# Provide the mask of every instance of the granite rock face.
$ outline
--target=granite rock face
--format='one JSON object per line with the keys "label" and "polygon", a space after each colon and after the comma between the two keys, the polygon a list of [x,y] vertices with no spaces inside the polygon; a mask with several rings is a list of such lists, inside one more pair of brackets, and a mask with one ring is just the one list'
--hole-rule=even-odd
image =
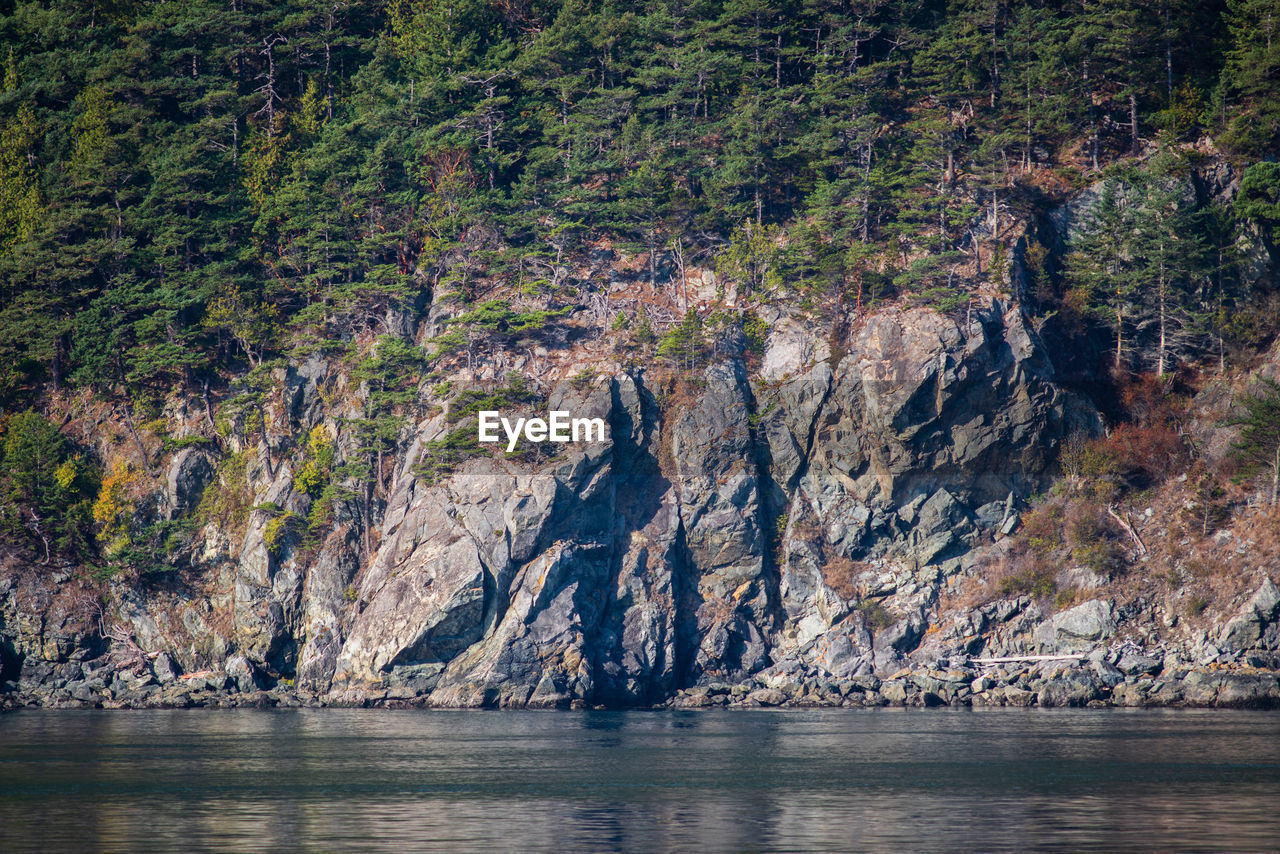
{"label": "granite rock face", "polygon": [[[619,370],[555,392],[550,406],[608,422],[608,437],[532,465],[495,457],[471,460],[438,481],[418,475],[418,456],[444,428],[438,416],[419,423],[390,470],[388,496],[366,531],[358,508],[340,509],[324,539],[307,542],[282,520],[306,518],[312,498],[297,489],[289,461],[271,465],[270,448],[246,448],[254,504],[241,535],[208,526],[197,543],[209,590],[156,592],[145,600],[120,587],[115,616],[142,653],[155,654],[157,682],[186,685],[206,670],[247,694],[282,684],[312,699],[331,703],[414,702],[443,706],[558,707],[591,704],[652,705],[692,686],[745,683],[791,667],[841,680],[876,679],[928,656],[957,655],[980,632],[1016,625],[1025,637],[1038,622],[1033,607],[981,616],[942,632],[930,624],[940,588],[972,547],[1015,523],[1020,502],[1042,485],[1061,442],[1071,431],[1093,429],[1096,414],[1056,386],[1052,366],[1016,307],[994,297],[954,319],[924,309],[884,311],[866,318],[839,359],[796,323],[780,324],[765,355],[768,376],[753,382],[740,358],[715,362],[677,393],[649,388],[644,370]],[[329,424],[342,447],[341,413],[325,413],[321,362],[286,371],[288,420],[298,432]],[[171,504],[191,504],[215,473],[201,451],[176,458],[170,472]],[[12,661],[60,661],[87,642],[71,634],[65,651],[5,626]],[[1108,637],[1104,619],[1067,614],[1055,624],[1058,634],[1094,643]],[[924,695],[955,697],[956,690],[935,686]]]}
{"label": "granite rock face", "polygon": [[[961,323],[920,309],[871,317],[839,363],[819,362],[772,384],[753,386],[741,361],[731,359],[708,367],[680,407],[661,407],[640,374],[617,374],[560,402],[608,421],[610,439],[536,472],[499,472],[485,462],[437,484],[420,484],[407,465],[384,515],[377,552],[355,581],[355,601],[302,644],[304,662],[332,661],[306,672],[309,686],[337,701],[350,702],[379,691],[445,706],[563,706],[588,703],[651,704],[688,685],[739,681],[791,659],[846,678],[900,666],[922,640],[934,589],[927,582],[888,626],[874,626],[858,605],[876,601],[838,571],[878,558],[906,562],[928,576],[1006,519],[1041,480],[1060,440],[1072,429],[1089,429],[1091,413],[1054,386],[1052,369],[1015,309],[996,300]],[[809,349],[788,327],[783,347]],[[884,592],[898,593],[911,582],[893,577]]]}

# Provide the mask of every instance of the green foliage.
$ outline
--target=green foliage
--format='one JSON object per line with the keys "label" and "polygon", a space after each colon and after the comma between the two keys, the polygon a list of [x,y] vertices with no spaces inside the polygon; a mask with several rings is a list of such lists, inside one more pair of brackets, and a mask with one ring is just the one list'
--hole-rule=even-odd
{"label": "green foliage", "polygon": [[928,255],[914,260],[893,278],[894,287],[901,293],[909,294],[914,302],[933,307],[941,312],[949,312],[965,305],[969,299],[969,294],[958,284],[956,270],[960,260],[959,253],[947,252]]}
{"label": "green foliage", "polygon": [[172,452],[181,450],[187,448],[198,447],[207,448],[213,446],[215,443],[207,437],[196,435],[191,435],[185,437],[177,438],[166,436],[163,437],[163,447],[166,452]]}
{"label": "green foliage", "polygon": [[106,555],[107,561],[101,572],[106,575],[113,575],[128,570],[143,574],[152,574],[176,571],[182,564],[184,550],[190,545],[195,526],[191,517],[168,520],[162,519],[140,525],[130,530],[127,539],[116,543]]}
{"label": "green foliage", "polygon": [[433,339],[439,353],[451,353],[465,348],[469,350],[482,341],[509,341],[524,337],[535,337],[544,330],[551,321],[566,316],[571,308],[514,311],[505,300],[490,300],[446,322],[449,330]]}
{"label": "green foliage", "polygon": [[199,525],[213,523],[229,533],[241,530],[247,521],[253,498],[247,475],[249,452],[243,451],[223,457],[216,466],[214,476],[202,495],[193,517]]}
{"label": "green foliage", "polygon": [[279,557],[287,539],[297,532],[303,521],[299,516],[290,512],[284,512],[273,515],[263,528],[263,542],[269,553],[274,557]]}
{"label": "green foliage", "polygon": [[670,328],[659,341],[657,350],[659,355],[670,360],[675,365],[685,370],[691,370],[696,367],[704,356],[705,348],[705,340],[703,332],[703,322],[696,310],[690,309],[680,323]]}
{"label": "green foliage", "polygon": [[1215,291],[1222,281],[1213,277],[1214,259],[1208,243],[1203,211],[1188,197],[1186,165],[1164,153],[1141,167],[1126,168],[1108,178],[1067,261],[1066,282],[1075,293],[1075,306],[1086,312],[1092,312],[1110,326],[1115,338],[1115,367],[1122,368],[1134,362],[1139,369],[1152,369],[1164,376],[1178,361],[1207,348],[1207,321],[1215,304],[1226,296]]}
{"label": "green foliage", "polygon": [[[31,164],[31,157],[38,143],[38,129],[34,112],[29,105],[22,105],[12,118],[0,124],[0,250],[7,250],[14,245],[32,237],[40,222],[42,201],[36,173]],[[10,52],[10,67],[13,58]],[[16,89],[16,78],[12,85]],[[6,81],[6,89],[11,88]]]}
{"label": "green foliage", "polygon": [[1280,238],[1280,162],[1260,162],[1249,167],[1241,177],[1239,190],[1235,200],[1235,210],[1238,216],[1254,225],[1270,253],[1275,257],[1277,242]]}
{"label": "green foliage", "polygon": [[[984,277],[969,261],[1010,212],[1026,215],[1052,166],[1075,187],[1087,185],[1110,160],[1141,150],[1158,127],[1166,140],[1218,133],[1245,166],[1275,152],[1280,125],[1275,17],[1267,0],[1168,1],[1157,14],[1137,0],[1061,4],[975,0],[649,3],[394,0],[388,3],[58,3],[0,8],[5,48],[0,103],[0,404],[15,412],[48,388],[72,385],[135,403],[312,352],[391,336],[451,295],[463,306],[434,342],[436,354],[465,353],[471,367],[495,348],[550,334],[596,286],[579,280],[587,252],[612,245],[645,266],[653,288],[691,260],[711,264],[748,299],[800,296],[815,311],[836,313],[896,294],[945,310],[959,308]],[[1187,339],[1153,357],[1128,303],[1150,310],[1152,253],[1098,276],[1077,265],[1092,322],[1110,323],[1146,362],[1193,357],[1210,325],[1220,341],[1236,300],[1230,274],[1205,284],[1191,247],[1169,243],[1174,330]],[[369,385],[382,401],[362,415],[362,449],[386,448],[409,390]],[[702,358],[694,330],[682,322],[664,356],[687,366]],[[626,317],[641,348],[656,339],[644,304]],[[1130,231],[1200,234],[1148,216]],[[1271,241],[1275,230],[1256,205],[1239,213]],[[261,402],[247,401],[246,424],[264,430]],[[1229,222],[1214,247],[1235,246],[1236,224]],[[1265,168],[1241,184],[1245,206]],[[347,471],[374,476],[368,454]]]}
{"label": "green foliage", "polygon": [[1226,21],[1231,41],[1226,53],[1220,81],[1220,96],[1231,108],[1224,135],[1224,144],[1246,155],[1274,155],[1280,141],[1280,17],[1270,0],[1227,0]]}
{"label": "green foliage", "polygon": [[657,338],[649,315],[646,311],[642,310],[638,312],[638,321],[635,325],[632,335],[633,340],[639,345],[643,347],[653,343]]}
{"label": "green foliage", "polygon": [[97,467],[75,449],[72,443],[39,413],[25,411],[0,422],[0,532],[38,546],[47,560],[54,552],[71,557],[86,557],[91,550],[92,500],[99,475]]}
{"label": "green foliage", "polygon": [[780,231],[777,226],[758,224],[749,219],[731,232],[728,247],[717,257],[717,271],[739,283],[740,296],[756,295],[767,298],[783,284],[779,272],[777,243]]}
{"label": "green foliage", "polygon": [[352,368],[352,377],[363,384],[365,401],[363,416],[348,421],[356,433],[359,454],[370,459],[393,449],[404,420],[399,411],[413,401],[424,355],[420,348],[395,336],[380,336]]}
{"label": "green foliage", "polygon": [[531,388],[521,374],[513,372],[508,375],[506,384],[487,391],[480,389],[464,389],[448,405],[448,430],[443,437],[428,442],[423,445],[420,458],[414,468],[414,473],[427,484],[437,483],[447,477],[467,460],[486,455],[488,450],[478,442],[478,427],[476,418],[479,412],[485,410],[509,413],[541,404],[544,399]]}
{"label": "green foliage", "polygon": [[464,462],[482,452],[477,440],[477,431],[473,424],[453,428],[442,438],[430,441],[424,444],[419,460],[414,469],[416,475],[429,485],[445,479]]}
{"label": "green foliage", "polygon": [[1274,507],[1280,498],[1280,383],[1261,377],[1259,393],[1247,394],[1234,401],[1239,412],[1227,423],[1240,427],[1240,432],[1231,449],[1231,453],[1241,462],[1247,472],[1267,471],[1269,478],[1269,504]]}
{"label": "green foliage", "polygon": [[305,493],[315,499],[322,493],[328,484],[334,466],[335,448],[327,427],[322,424],[313,428],[310,432],[303,450],[302,460],[294,479],[293,487],[295,491]]}
{"label": "green foliage", "polygon": [[306,531],[306,541],[309,546],[314,544],[325,536],[334,523],[338,506],[355,498],[356,494],[349,489],[345,488],[331,479],[324,486],[312,502],[308,512],[305,525]]}
{"label": "green foliage", "polygon": [[575,389],[580,390],[584,390],[592,385],[592,384],[599,375],[599,371],[593,366],[586,366],[569,378],[570,385]]}
{"label": "green foliage", "polygon": [[452,402],[449,410],[451,421],[459,421],[475,415],[482,410],[506,410],[537,401],[541,399],[529,386],[523,375],[513,372],[508,375],[506,385],[496,387],[491,391],[476,389],[468,389],[461,391]]}
{"label": "green foliage", "polygon": [[745,337],[748,352],[758,355],[763,355],[767,342],[769,330],[768,324],[755,312],[748,312],[742,318],[742,330]]}

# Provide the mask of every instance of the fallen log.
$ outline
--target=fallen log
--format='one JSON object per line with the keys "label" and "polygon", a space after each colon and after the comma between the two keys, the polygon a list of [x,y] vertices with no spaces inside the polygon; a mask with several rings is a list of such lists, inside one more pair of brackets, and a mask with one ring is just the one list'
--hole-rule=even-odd
{"label": "fallen log", "polygon": [[1064,654],[1062,655],[1039,655],[998,657],[971,659],[971,663],[978,664],[996,664],[1035,661],[1078,660],[1087,658],[1087,654]]}

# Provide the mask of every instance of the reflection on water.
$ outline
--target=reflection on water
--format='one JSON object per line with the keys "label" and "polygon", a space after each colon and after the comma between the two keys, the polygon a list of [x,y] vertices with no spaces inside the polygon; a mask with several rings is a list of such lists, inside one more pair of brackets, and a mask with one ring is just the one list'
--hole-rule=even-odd
{"label": "reflection on water", "polygon": [[665,851],[1096,848],[1261,850],[1280,845],[1280,716],[1262,712],[994,710],[828,710],[809,712],[448,712],[379,710],[24,712],[0,717],[0,851],[454,850]]}

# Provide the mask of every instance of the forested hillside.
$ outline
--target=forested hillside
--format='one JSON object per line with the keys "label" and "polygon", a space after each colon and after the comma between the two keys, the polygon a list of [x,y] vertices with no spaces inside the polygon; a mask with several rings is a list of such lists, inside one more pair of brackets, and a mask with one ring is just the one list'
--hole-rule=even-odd
{"label": "forested hillside", "polygon": [[[762,300],[782,292],[858,301],[906,296],[952,306],[965,287],[1008,259],[982,256],[1006,228],[1052,196],[1089,183],[1111,162],[1155,144],[1166,150],[1146,189],[1120,206],[1144,220],[1143,235],[1177,234],[1184,243],[1165,248],[1181,308],[1198,315],[1242,300],[1227,257],[1239,227],[1252,225],[1270,242],[1276,224],[1274,166],[1250,172],[1257,199],[1226,210],[1188,212],[1162,188],[1159,172],[1184,172],[1196,153],[1178,147],[1212,133],[1219,147],[1246,166],[1274,152],[1280,139],[1280,21],[1266,0],[1065,3],[899,0],[772,2],[347,2],[7,3],[0,7],[4,70],[0,107],[1,393],[11,409],[61,385],[84,387],[140,405],[177,384],[191,391],[322,337],[336,347],[380,326],[389,304],[414,308],[426,288],[445,287],[470,306],[493,281],[518,282],[525,293],[571,303],[582,294],[557,290],[563,260],[606,239],[657,266],[664,253],[713,262]],[[1084,310],[1123,316],[1116,299],[1146,302],[1145,294],[1108,295],[1096,278],[1120,248],[1089,244],[1078,271]],[[1163,348],[1142,366],[1168,369],[1171,355]]]}

